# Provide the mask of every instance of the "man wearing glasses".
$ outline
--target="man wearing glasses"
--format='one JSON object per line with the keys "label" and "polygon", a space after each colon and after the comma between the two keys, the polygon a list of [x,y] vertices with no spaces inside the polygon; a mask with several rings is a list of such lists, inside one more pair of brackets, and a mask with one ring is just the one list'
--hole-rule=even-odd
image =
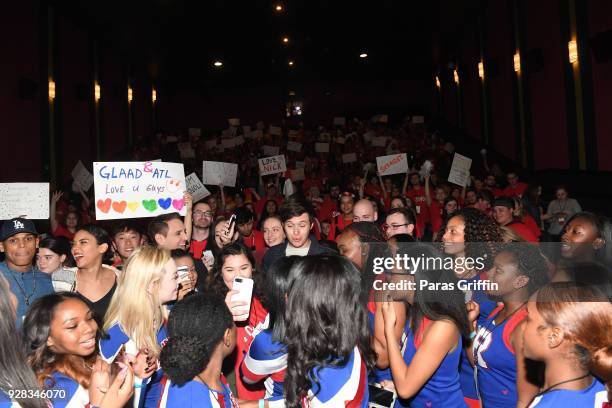
{"label": "man wearing glasses", "polygon": [[386,218],[386,222],[383,226],[384,232],[386,233],[387,239],[399,234],[406,234],[413,236],[416,221],[414,215],[410,209],[403,207],[399,207],[390,210]]}
{"label": "man wearing glasses", "polygon": [[214,215],[209,204],[205,202],[199,202],[194,205],[192,216],[193,223],[192,224],[193,228],[189,251],[196,260],[202,260],[203,252],[209,249],[210,245],[209,243],[210,229]]}

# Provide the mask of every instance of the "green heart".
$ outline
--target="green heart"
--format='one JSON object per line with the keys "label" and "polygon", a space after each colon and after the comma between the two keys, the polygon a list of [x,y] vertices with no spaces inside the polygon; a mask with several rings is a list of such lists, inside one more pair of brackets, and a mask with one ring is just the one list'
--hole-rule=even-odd
{"label": "green heart", "polygon": [[143,207],[147,210],[151,212],[155,211],[157,209],[157,205],[155,200],[153,199],[149,200],[142,200]]}

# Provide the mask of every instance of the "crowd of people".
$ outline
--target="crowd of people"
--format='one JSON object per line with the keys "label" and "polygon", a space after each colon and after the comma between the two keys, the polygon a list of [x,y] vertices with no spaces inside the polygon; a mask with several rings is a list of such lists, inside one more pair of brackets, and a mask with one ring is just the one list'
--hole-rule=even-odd
{"label": "crowd of people", "polygon": [[[521,173],[489,163],[486,152],[474,163],[469,185],[459,186],[446,182],[455,146],[412,120],[395,127],[354,120],[343,126],[295,129],[274,136],[237,127],[206,140],[177,133],[159,134],[135,148],[132,159],[184,162],[186,172],[197,171],[202,159],[238,163],[237,187],[209,186],[212,194],[196,202],[185,193],[186,215],[167,213],[151,219],[96,221],[92,197],[82,190],[51,195],[49,227],[22,217],[4,221],[0,229],[0,360],[0,407],[252,407],[607,407],[612,394],[612,224],[607,217],[584,211],[563,185],[547,193],[534,181],[529,185],[519,179]],[[305,180],[298,180],[291,171],[262,177],[256,171],[264,146],[280,146],[289,169],[304,168]],[[372,164],[377,156],[408,151],[409,169],[405,173],[382,177]],[[222,150],[205,142],[244,135],[244,147]],[[181,159],[176,142],[191,142],[196,158]],[[301,151],[285,150],[288,140],[301,144]],[[400,265],[406,258],[423,262],[412,268]],[[315,152],[316,143],[329,143],[329,152]],[[372,139],[385,137],[385,146],[371,146]],[[341,157],[356,152],[357,160],[344,163]]]}

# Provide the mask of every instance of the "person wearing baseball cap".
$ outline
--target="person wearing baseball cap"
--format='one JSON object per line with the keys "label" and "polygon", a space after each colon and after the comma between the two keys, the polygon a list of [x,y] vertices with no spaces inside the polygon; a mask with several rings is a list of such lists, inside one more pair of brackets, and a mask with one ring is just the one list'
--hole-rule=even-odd
{"label": "person wearing baseball cap", "polygon": [[50,275],[37,270],[33,263],[38,245],[38,233],[32,221],[24,218],[15,218],[4,221],[0,230],[0,251],[4,253],[5,259],[0,265],[0,271],[9,283],[11,292],[17,297],[18,302],[16,314],[16,327],[21,327],[22,321],[29,306],[36,299],[54,292]]}

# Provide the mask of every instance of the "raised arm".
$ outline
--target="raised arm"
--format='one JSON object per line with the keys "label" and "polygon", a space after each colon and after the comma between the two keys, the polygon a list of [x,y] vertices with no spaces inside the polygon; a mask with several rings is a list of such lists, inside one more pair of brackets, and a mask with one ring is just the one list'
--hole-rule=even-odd
{"label": "raised arm", "polygon": [[221,198],[221,212],[225,212],[226,206],[226,204],[224,192],[224,187],[222,183],[221,184],[220,182],[219,187]]}
{"label": "raised arm", "polygon": [[425,190],[426,202],[428,206],[431,206],[432,200],[430,190],[430,175],[426,175],[424,176],[425,182]]}
{"label": "raised arm", "polygon": [[188,240],[191,241],[192,235],[192,217],[193,197],[189,192],[185,191],[183,197],[185,205],[186,211],[184,219],[184,223]]}
{"label": "raised arm", "polygon": [[[385,335],[384,319],[382,312],[382,303],[377,301],[376,306],[374,329],[374,335],[372,339],[372,346],[377,355],[377,366],[382,369],[389,367],[389,354],[387,348],[387,341]],[[392,302],[391,304],[397,319],[393,332],[394,332],[394,338],[401,339],[406,321],[406,308],[403,302]]]}
{"label": "raised arm", "polygon": [[58,227],[59,225],[56,218],[56,211],[57,203],[61,198],[63,194],[63,192],[61,191],[57,191],[53,193],[50,204],[50,215],[51,233],[53,234]]}
{"label": "raised arm", "polygon": [[406,173],[403,184],[402,189],[402,196],[406,196],[405,195],[407,191],[408,181],[408,173]]}

